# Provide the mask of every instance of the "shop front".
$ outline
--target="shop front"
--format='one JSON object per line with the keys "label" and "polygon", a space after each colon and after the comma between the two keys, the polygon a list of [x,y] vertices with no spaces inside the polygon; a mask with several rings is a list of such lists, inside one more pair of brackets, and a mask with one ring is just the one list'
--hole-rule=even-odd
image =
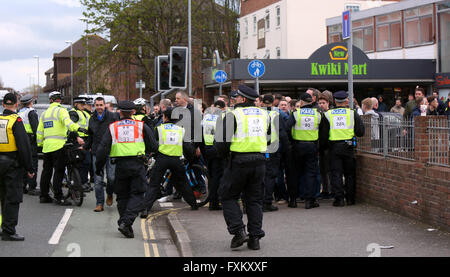
{"label": "shop front", "polygon": [[[265,63],[265,74],[259,80],[261,94],[270,93],[278,93],[296,98],[310,87],[316,88],[322,91],[327,90],[334,92],[340,90],[347,90],[348,58],[348,52],[346,43],[333,43],[321,47],[311,55],[309,59],[302,60],[292,59],[288,60],[278,59],[261,60]],[[431,93],[435,81],[436,61],[428,59],[369,59],[367,55],[354,45],[353,50],[353,68],[355,96],[359,102],[366,97],[383,95],[387,105],[392,106],[396,97],[406,100],[409,93],[414,93],[415,86],[421,86]],[[248,74],[248,65],[252,60],[235,59],[224,63],[215,68],[209,68],[204,71],[204,82],[205,94],[218,95],[218,85],[214,80],[214,73],[218,70],[226,70],[230,80],[224,84],[225,91],[235,89],[238,84],[244,83],[253,87],[256,81]]]}

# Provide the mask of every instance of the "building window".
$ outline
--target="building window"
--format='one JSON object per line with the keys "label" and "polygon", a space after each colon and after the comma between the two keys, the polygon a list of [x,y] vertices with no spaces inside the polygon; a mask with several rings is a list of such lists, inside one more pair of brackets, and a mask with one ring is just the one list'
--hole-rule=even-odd
{"label": "building window", "polygon": [[277,26],[280,26],[281,24],[281,11],[280,6],[278,6],[276,7],[277,13]]}
{"label": "building window", "polygon": [[248,19],[247,18],[243,21],[245,22],[244,26],[245,30],[245,36],[248,36],[248,26],[249,28],[248,23]]}
{"label": "building window", "polygon": [[450,4],[446,4],[449,6],[440,5],[442,6],[442,11],[439,11],[438,17],[439,39],[438,45],[439,49],[439,72],[450,72]]}
{"label": "building window", "polygon": [[277,47],[276,49],[276,53],[277,59],[280,59],[281,57],[281,51],[280,47]]}
{"label": "building window", "polygon": [[253,16],[253,33],[256,34],[257,32],[257,17],[255,16]]}
{"label": "building window", "polygon": [[374,43],[373,22],[373,18],[369,18],[361,20],[352,22],[353,32],[353,42],[355,46],[356,46],[365,52],[370,52],[374,50]]}
{"label": "building window", "polygon": [[342,24],[336,24],[338,25],[333,25],[328,27],[328,31],[329,35],[328,39],[329,43],[340,42],[343,40],[342,37]]}
{"label": "building window", "polygon": [[377,29],[377,50],[386,50],[390,49],[401,48],[402,44],[401,18],[401,12],[397,12],[386,15],[378,16],[376,20]]}
{"label": "building window", "polygon": [[357,12],[360,11],[360,5],[358,4],[346,4],[345,6],[345,10],[349,10],[353,12]]}
{"label": "building window", "polygon": [[266,24],[266,30],[267,32],[270,28],[270,13],[267,9],[266,14],[265,20]]}
{"label": "building window", "polygon": [[270,59],[270,51],[271,50],[267,49],[264,57],[266,59]]}
{"label": "building window", "polygon": [[432,43],[434,35],[433,32],[433,5],[428,5],[422,7],[411,9],[405,11],[405,46],[415,46],[430,43]]}

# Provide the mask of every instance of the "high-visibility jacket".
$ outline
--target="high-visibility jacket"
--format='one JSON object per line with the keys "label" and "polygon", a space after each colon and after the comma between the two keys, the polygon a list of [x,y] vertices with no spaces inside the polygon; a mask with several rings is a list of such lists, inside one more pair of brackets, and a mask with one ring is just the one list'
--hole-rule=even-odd
{"label": "high-visibility jacket", "polygon": [[[76,122],[80,127],[85,129],[88,130],[88,128],[90,116],[89,114],[83,111],[75,109],[70,110],[73,111],[75,111],[78,115],[79,120]],[[83,138],[83,137],[87,137],[88,135],[81,132],[78,132],[78,135]]]}
{"label": "high-visibility jacket", "polygon": [[249,153],[258,152],[263,153],[267,151],[267,133],[269,126],[270,119],[269,116],[265,110],[255,107],[244,107],[246,108],[239,107],[232,112],[234,115],[237,123],[237,127],[230,146],[230,151],[241,153]]}
{"label": "high-visibility jacket", "polygon": [[296,123],[292,128],[292,136],[294,140],[301,141],[317,141],[319,138],[319,125],[322,118],[320,114],[317,109],[313,108],[302,108],[298,109],[294,112],[294,116]]}
{"label": "high-visibility jacket", "polygon": [[12,131],[13,126],[19,117],[19,115],[15,114],[10,114],[12,115],[3,116],[5,115],[0,115],[0,153],[13,152],[19,151],[18,150],[15,138],[13,134],[13,129]]}
{"label": "high-visibility jacket", "polygon": [[183,140],[185,132],[184,128],[171,123],[166,123],[157,127],[158,132],[159,144],[159,152],[167,156],[180,157],[183,155]]}
{"label": "high-visibility jacket", "polygon": [[134,120],[143,121],[143,120],[146,115],[142,114],[136,114],[138,115],[133,115],[132,117]]}
{"label": "high-visibility jacket", "polygon": [[19,112],[18,115],[22,118],[25,129],[28,134],[33,134],[33,132],[29,118],[29,114],[30,112],[36,110],[32,108],[24,107],[26,108],[22,108]]}
{"label": "high-visibility jacket", "polygon": [[355,124],[354,111],[348,108],[335,108],[337,109],[332,109],[326,112],[325,116],[328,120],[330,124],[329,139],[331,141],[335,141],[348,140],[353,139],[354,135],[354,128]]}
{"label": "high-visibility jacket", "polygon": [[145,145],[143,133],[144,123],[140,121],[128,119],[124,119],[111,124],[110,125],[109,129],[112,139],[112,144],[110,153],[110,157],[136,157],[145,154]]}
{"label": "high-visibility jacket", "polygon": [[43,148],[42,152],[47,153],[54,152],[62,148],[66,142],[67,138],[67,134],[68,130],[72,132],[76,131],[80,128],[79,125],[71,121],[68,111],[63,107],[62,107],[60,103],[54,102],[50,106],[41,116],[36,134],[37,136],[37,145]]}
{"label": "high-visibility jacket", "polygon": [[[217,120],[220,116],[218,114],[214,114],[208,113],[209,114],[205,114],[205,115],[202,122],[203,130],[203,139],[206,146],[212,146],[214,143],[215,131],[216,133]],[[226,113],[221,113],[222,120],[224,118],[225,114]]]}

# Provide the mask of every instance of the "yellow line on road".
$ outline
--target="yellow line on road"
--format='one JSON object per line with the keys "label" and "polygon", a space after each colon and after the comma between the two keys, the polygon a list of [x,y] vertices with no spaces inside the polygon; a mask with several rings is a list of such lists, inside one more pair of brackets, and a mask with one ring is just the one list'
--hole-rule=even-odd
{"label": "yellow line on road", "polygon": [[146,221],[145,219],[141,219],[141,227],[144,241],[144,245],[145,257],[151,257],[149,246],[148,241],[147,243],[148,237],[146,229]]}

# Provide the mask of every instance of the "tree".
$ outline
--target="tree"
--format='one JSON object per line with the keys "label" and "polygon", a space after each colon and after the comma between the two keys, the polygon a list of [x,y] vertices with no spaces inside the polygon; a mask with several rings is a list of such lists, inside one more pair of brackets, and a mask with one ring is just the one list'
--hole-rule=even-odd
{"label": "tree", "polygon": [[0,75],[0,88],[3,88],[4,86],[4,84]]}
{"label": "tree", "polygon": [[[108,68],[110,77],[124,72],[127,66],[136,67],[137,74],[147,83],[147,87],[154,87],[154,60],[156,56],[167,54],[171,46],[178,46],[187,45],[188,22],[187,5],[188,0],[80,0],[86,8],[84,14],[91,28],[89,34],[103,34],[108,38],[109,42],[97,48],[91,59],[96,66]],[[237,27],[239,0],[192,0],[193,48],[194,80],[201,80],[202,59],[211,59],[213,50],[217,49],[226,59],[238,58],[239,31]]]}

